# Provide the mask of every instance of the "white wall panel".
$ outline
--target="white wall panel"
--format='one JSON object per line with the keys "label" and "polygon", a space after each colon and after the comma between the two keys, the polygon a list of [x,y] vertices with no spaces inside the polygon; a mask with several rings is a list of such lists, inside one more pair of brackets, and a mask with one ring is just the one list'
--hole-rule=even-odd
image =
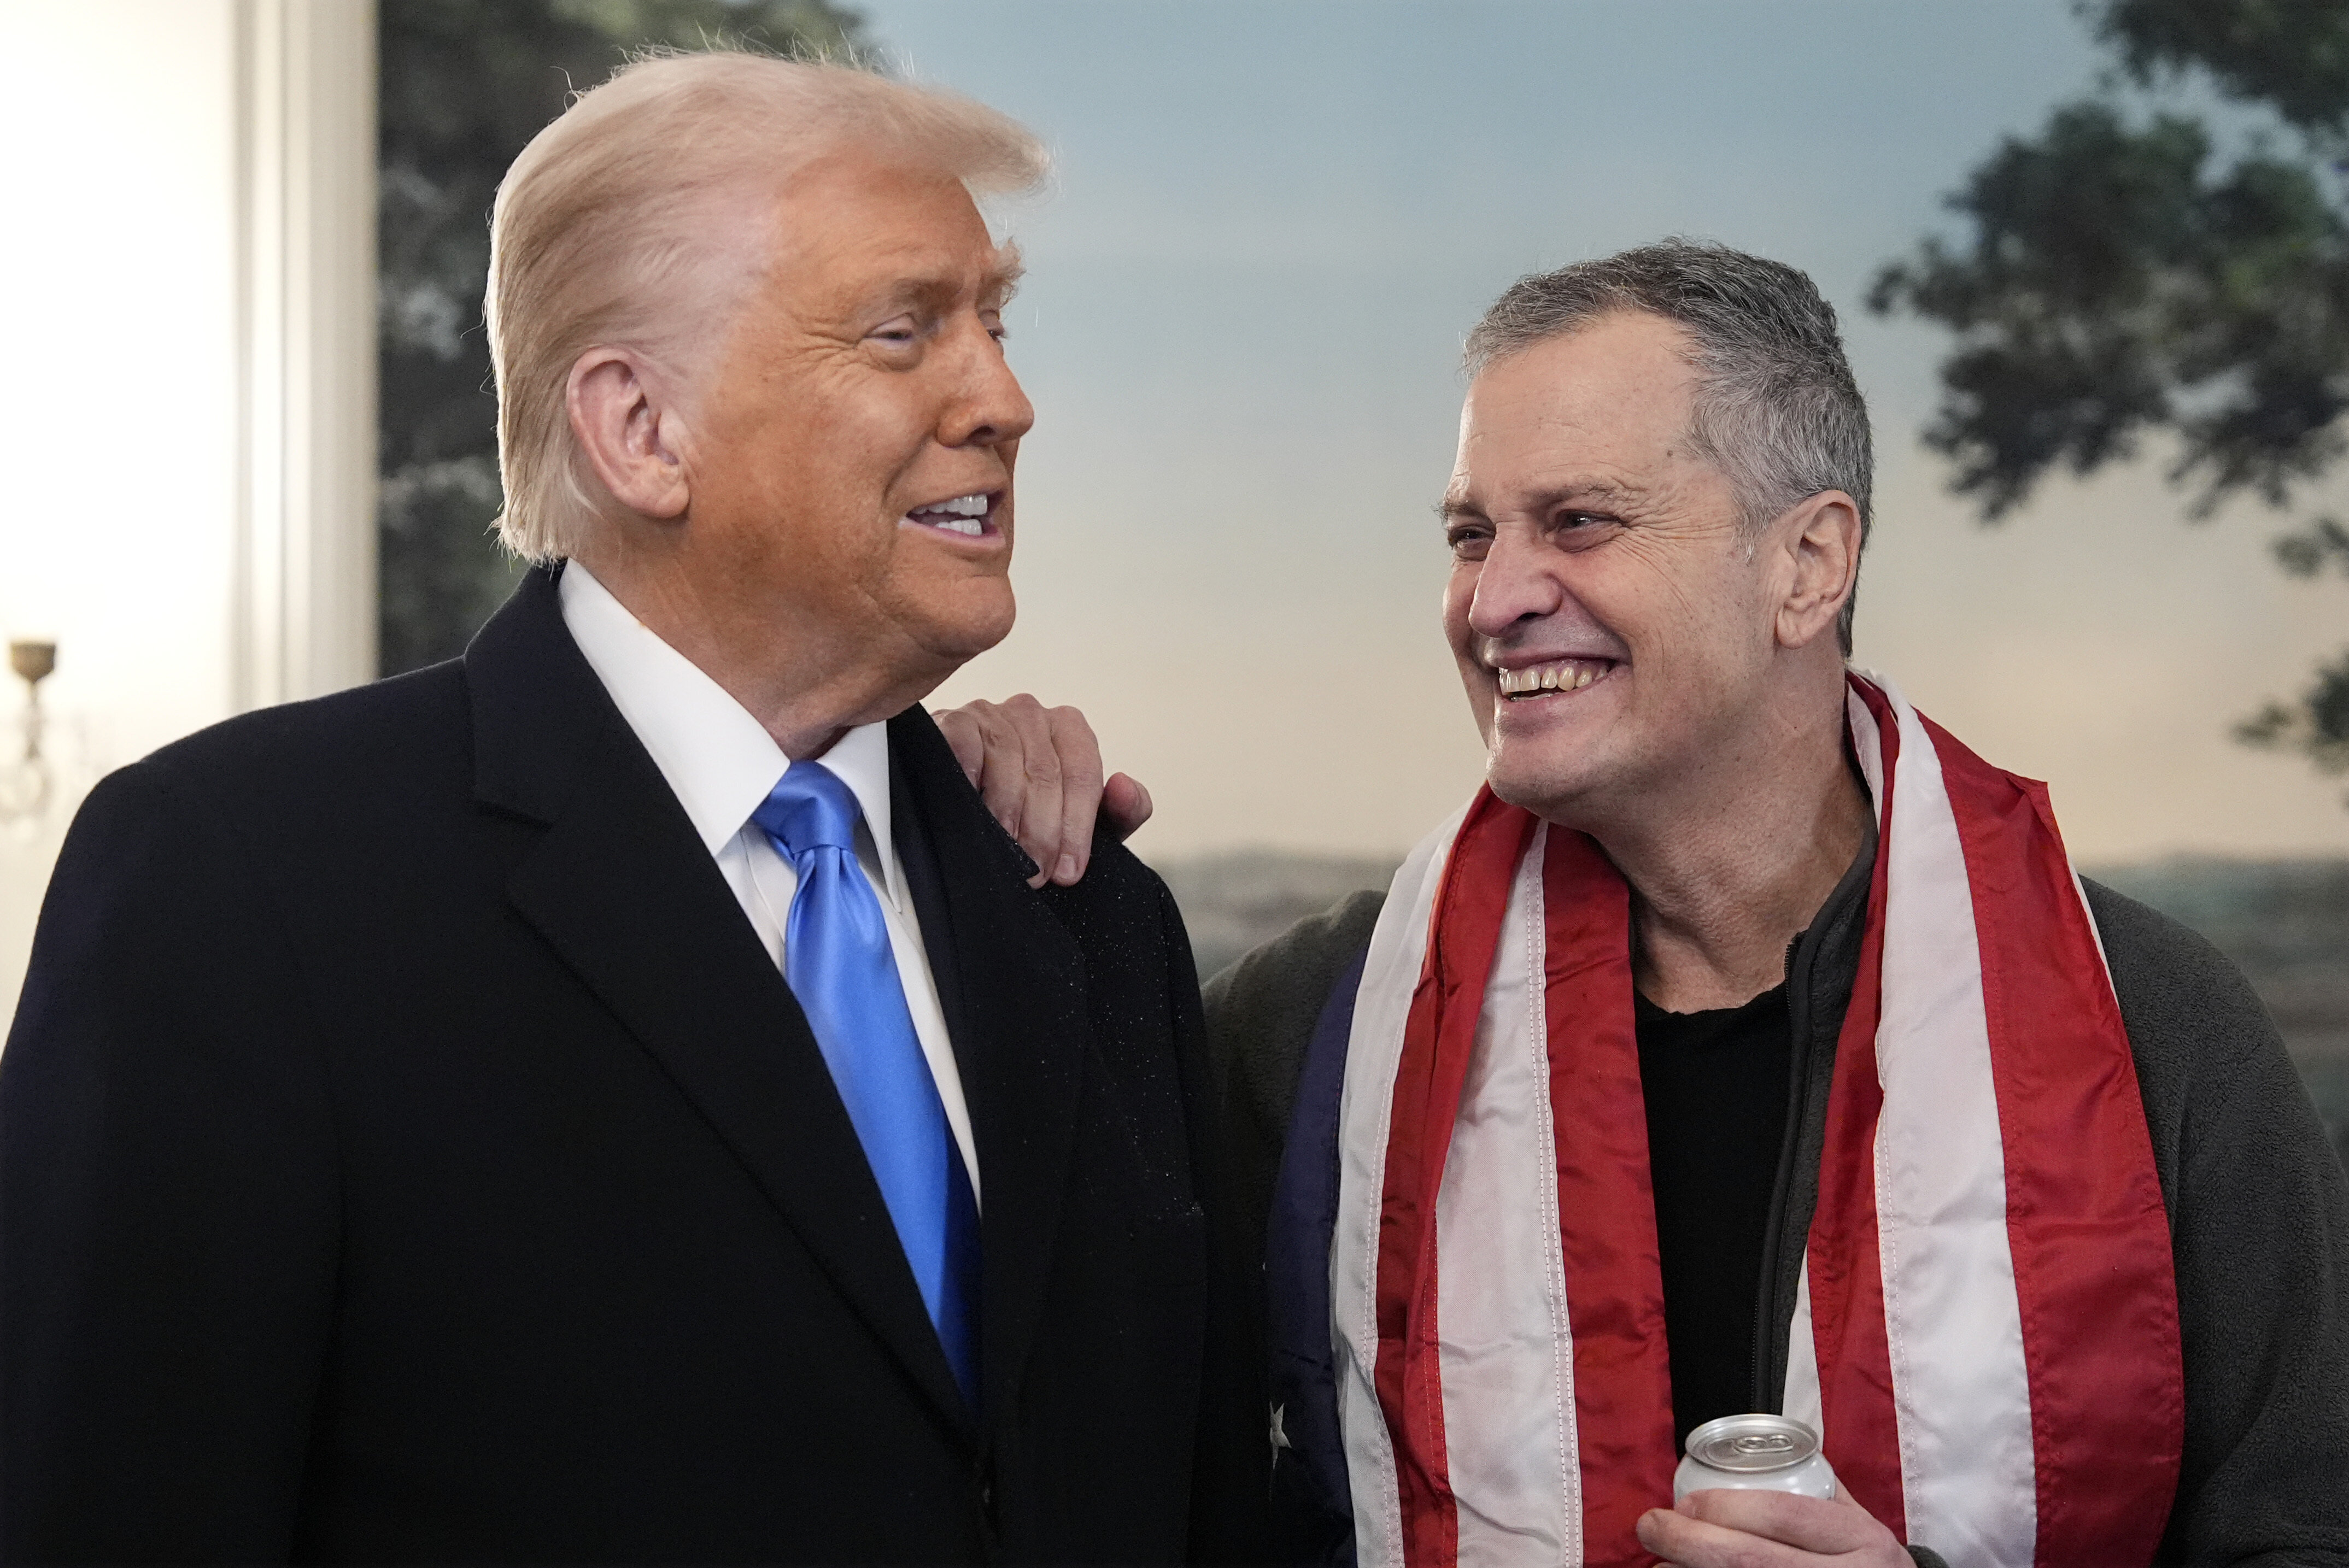
{"label": "white wall panel", "polygon": [[[0,26],[16,67],[0,105],[0,136],[14,149],[0,274],[8,360],[0,378],[0,420],[19,455],[0,494],[0,637],[55,637],[58,671],[42,688],[64,798],[40,824],[0,829],[0,1018],[12,1012],[40,896],[73,800],[101,773],[236,710],[367,679],[373,668],[373,13],[368,0],[111,0],[97,26],[81,8],[35,0],[0,0]],[[0,715],[15,716],[23,686],[0,673]]]}

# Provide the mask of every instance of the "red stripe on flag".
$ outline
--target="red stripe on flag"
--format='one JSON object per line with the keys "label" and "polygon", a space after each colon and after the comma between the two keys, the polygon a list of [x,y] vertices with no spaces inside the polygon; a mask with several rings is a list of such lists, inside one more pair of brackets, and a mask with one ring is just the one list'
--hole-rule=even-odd
{"label": "red stripe on flag", "polygon": [[1410,1005],[1391,1108],[1390,1133],[1381,1192],[1375,1296],[1379,1340],[1372,1378],[1394,1450],[1407,1568],[1452,1568],[1458,1556],[1458,1521],[1445,1453],[1437,1312],[1436,1201],[1514,873],[1538,821],[1481,789],[1454,839],[1431,915],[1426,958]]}
{"label": "red stripe on flag", "polygon": [[[1879,848],[1871,880],[1868,919],[1858,969],[1837,1043],[1820,1169],[1820,1187],[1807,1241],[1810,1300],[1826,1455],[1846,1490],[1899,1538],[1907,1534],[1878,1234],[1874,1147],[1882,1099],[1875,1044],[1880,1016],[1883,934],[1889,859]],[[1899,748],[1898,717],[1876,686],[1856,679],[1850,684],[1874,717],[1881,739],[1881,796],[1877,804],[1878,825],[1889,824]]]}
{"label": "red stripe on flag", "polygon": [[2043,786],[1992,768],[1929,719],[1974,889],[1991,1056],[2005,1164],[2008,1230],[2022,1319],[2036,1470],[2038,1563],[2053,1567],[2150,1561],[2175,1498],[2183,1429],[2182,1376],[2171,1240],[2130,1047]]}
{"label": "red stripe on flag", "polygon": [[1642,1568],[1654,1561],[1633,1534],[1636,1522],[1648,1509],[1670,1505],[1675,1454],[1666,1326],[1633,1000],[1628,886],[1618,872],[1587,836],[1552,826],[1545,865],[1547,1030],[1564,1270],[1571,1328],[1584,1536],[1582,1562],[1590,1568]]}

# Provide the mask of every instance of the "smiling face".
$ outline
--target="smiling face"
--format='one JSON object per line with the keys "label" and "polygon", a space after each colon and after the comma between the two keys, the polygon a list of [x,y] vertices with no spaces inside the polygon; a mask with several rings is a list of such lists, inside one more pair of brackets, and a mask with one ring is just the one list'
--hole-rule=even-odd
{"label": "smiling face", "polygon": [[686,527],[702,614],[707,621],[768,628],[816,662],[862,664],[900,707],[1005,635],[1011,626],[1012,474],[1019,444],[1034,413],[1002,356],[1000,315],[1014,273],[958,180],[844,150],[803,167],[782,190],[771,261],[733,317],[714,369],[691,400]]}
{"label": "smiling face", "polygon": [[1444,603],[1444,624],[1488,750],[1488,779],[1500,797],[1564,824],[1597,830],[1655,810],[1708,779],[1733,778],[1764,743],[1778,644],[1773,624],[1787,588],[1772,567],[1783,555],[1753,548],[1728,478],[1692,449],[1689,430],[1695,377],[1682,329],[1657,316],[1626,312],[1492,363],[1472,385],[1444,515],[1454,560]]}

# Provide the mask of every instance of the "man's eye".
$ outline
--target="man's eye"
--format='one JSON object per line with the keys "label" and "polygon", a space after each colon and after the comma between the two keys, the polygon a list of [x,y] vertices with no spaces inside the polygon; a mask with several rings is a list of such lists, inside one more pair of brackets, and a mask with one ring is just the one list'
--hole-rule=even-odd
{"label": "man's eye", "polygon": [[902,345],[913,343],[919,335],[919,325],[911,317],[892,320],[874,329],[868,335],[874,339],[893,345]]}
{"label": "man's eye", "polygon": [[1455,527],[1446,531],[1447,542],[1456,558],[1464,560],[1483,560],[1487,552],[1491,540],[1490,531],[1480,527]]}

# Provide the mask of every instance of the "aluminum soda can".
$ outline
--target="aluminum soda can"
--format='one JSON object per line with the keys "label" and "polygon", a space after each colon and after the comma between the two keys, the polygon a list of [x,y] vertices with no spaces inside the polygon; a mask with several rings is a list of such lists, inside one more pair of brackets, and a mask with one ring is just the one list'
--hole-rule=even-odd
{"label": "aluminum soda can", "polygon": [[1712,1489],[1772,1490],[1829,1500],[1836,1495],[1837,1480],[1822,1451],[1818,1434],[1805,1422],[1783,1416],[1758,1413],[1726,1416],[1702,1424],[1691,1432],[1672,1485],[1675,1504],[1692,1491]]}

